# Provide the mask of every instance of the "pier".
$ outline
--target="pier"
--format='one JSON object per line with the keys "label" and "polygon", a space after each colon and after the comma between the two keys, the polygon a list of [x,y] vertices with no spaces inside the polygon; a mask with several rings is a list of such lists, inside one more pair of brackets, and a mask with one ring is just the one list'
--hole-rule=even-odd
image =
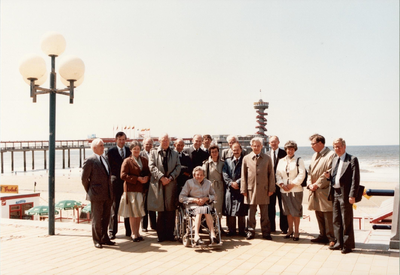
{"label": "pier", "polygon": [[[4,173],[4,153],[11,153],[11,171],[14,172],[14,152],[23,152],[23,162],[24,172],[26,172],[27,163],[26,158],[27,152],[32,154],[31,162],[32,168],[33,171],[35,168],[35,160],[34,156],[35,151],[43,151],[44,161],[43,165],[44,169],[47,169],[47,152],[49,149],[49,141],[0,141],[1,167],[1,173]],[[84,160],[86,155],[86,149],[90,149],[90,140],[61,140],[57,141],[54,149],[62,151],[62,168],[70,167],[71,154],[71,150],[79,150],[79,167],[82,167],[82,160]],[[66,153],[67,155],[67,164],[66,161]]]}

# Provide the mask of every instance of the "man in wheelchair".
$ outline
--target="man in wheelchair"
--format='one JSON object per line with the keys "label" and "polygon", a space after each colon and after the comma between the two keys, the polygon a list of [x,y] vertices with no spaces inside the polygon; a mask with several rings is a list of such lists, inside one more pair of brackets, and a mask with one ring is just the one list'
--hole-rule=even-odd
{"label": "man in wheelchair", "polygon": [[219,244],[215,234],[212,215],[211,216],[211,211],[213,208],[213,203],[215,195],[215,192],[211,185],[210,181],[206,179],[204,175],[205,173],[201,166],[198,166],[193,169],[193,179],[187,180],[179,196],[179,201],[185,205],[192,210],[194,210],[190,212],[195,216],[195,235],[194,240],[197,245],[204,245],[204,241],[200,238],[199,234],[199,230],[201,225],[201,218],[204,213],[206,221],[210,234],[211,244]]}

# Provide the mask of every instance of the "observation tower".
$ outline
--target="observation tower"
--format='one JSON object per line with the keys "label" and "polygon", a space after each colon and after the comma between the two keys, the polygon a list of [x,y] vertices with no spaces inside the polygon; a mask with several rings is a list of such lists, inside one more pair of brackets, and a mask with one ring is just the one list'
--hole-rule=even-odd
{"label": "observation tower", "polygon": [[267,123],[267,119],[264,117],[268,115],[269,114],[264,111],[269,108],[269,104],[268,102],[264,102],[261,98],[258,102],[254,102],[254,109],[256,109],[257,116],[256,117],[258,126],[254,127],[258,129],[256,133],[259,136],[267,140],[267,136],[265,132],[267,131],[266,127],[265,127]]}

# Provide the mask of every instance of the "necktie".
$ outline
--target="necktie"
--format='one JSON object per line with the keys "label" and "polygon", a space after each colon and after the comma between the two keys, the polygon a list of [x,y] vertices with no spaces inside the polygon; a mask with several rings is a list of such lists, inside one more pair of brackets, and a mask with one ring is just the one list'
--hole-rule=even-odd
{"label": "necktie", "polygon": [[168,152],[167,150],[163,150],[163,161],[164,175],[167,176],[168,176]]}
{"label": "necktie", "polygon": [[120,148],[120,154],[122,158],[123,160],[124,158],[124,150]]}

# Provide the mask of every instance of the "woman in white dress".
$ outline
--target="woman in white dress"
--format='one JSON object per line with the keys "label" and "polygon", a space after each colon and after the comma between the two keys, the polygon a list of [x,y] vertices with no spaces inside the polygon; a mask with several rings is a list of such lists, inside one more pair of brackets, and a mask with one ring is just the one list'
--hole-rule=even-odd
{"label": "woman in white dress", "polygon": [[297,144],[293,141],[288,141],[284,148],[287,154],[287,156],[279,161],[276,172],[276,183],[280,188],[283,206],[283,213],[287,216],[289,228],[288,233],[284,238],[289,238],[293,237],[294,242],[299,240],[299,231],[300,217],[302,217],[302,211],[303,189],[301,185],[305,176],[305,169],[303,160],[300,158],[295,158],[294,154],[297,149]]}

